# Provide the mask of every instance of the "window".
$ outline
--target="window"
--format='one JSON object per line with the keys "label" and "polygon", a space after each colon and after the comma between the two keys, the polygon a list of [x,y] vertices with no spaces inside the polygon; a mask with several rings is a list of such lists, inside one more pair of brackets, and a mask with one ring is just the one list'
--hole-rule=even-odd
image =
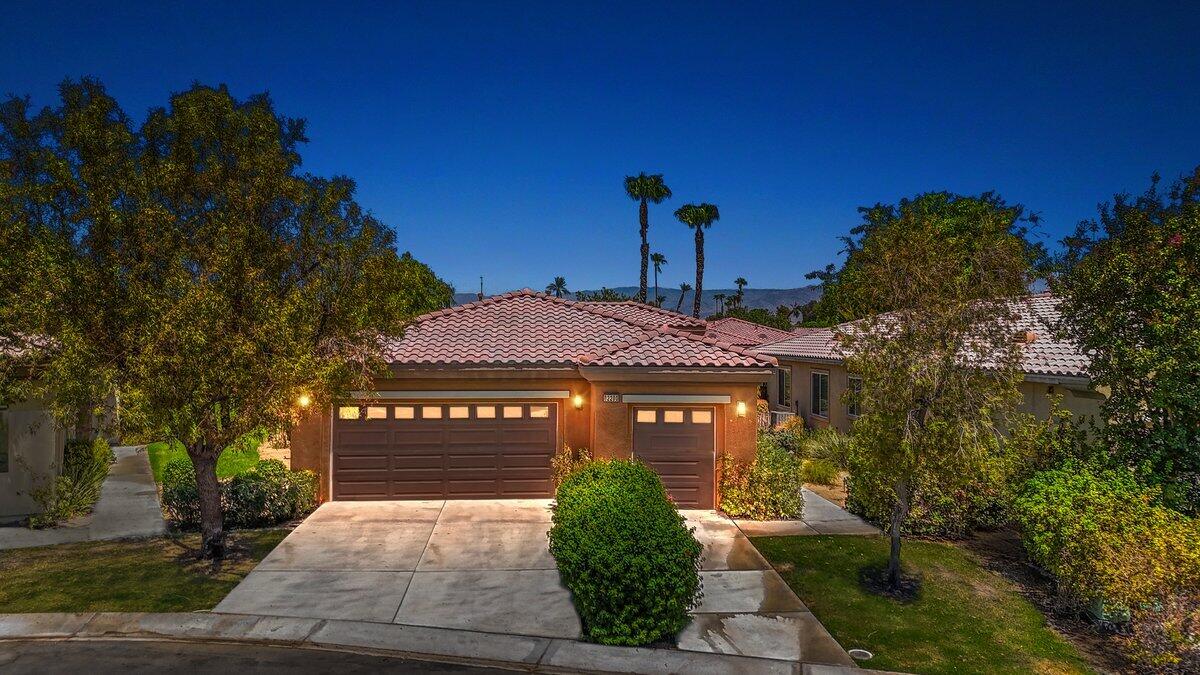
{"label": "window", "polygon": [[636,411],[636,422],[641,423],[648,423],[652,424],[657,422],[657,411],[641,409]]}
{"label": "window", "polygon": [[684,411],[680,410],[665,410],[663,413],[664,423],[682,423],[684,419]]}
{"label": "window", "polygon": [[387,408],[382,406],[368,406],[366,409],[366,419],[370,420],[381,419],[387,419]]}
{"label": "window", "polygon": [[503,406],[503,418],[521,418],[523,414],[523,410],[522,406]]}
{"label": "window", "polygon": [[475,410],[477,419],[494,419],[496,416],[496,406],[476,406]]}
{"label": "window", "polygon": [[469,418],[469,406],[449,406],[449,419],[465,419]]}
{"label": "window", "polygon": [[415,418],[415,408],[411,406],[397,406],[394,411],[395,419],[399,419],[410,420]]}
{"label": "window", "polygon": [[357,420],[360,416],[360,410],[358,406],[342,406],[338,408],[338,418],[345,420]]}
{"label": "window", "polygon": [[530,405],[530,418],[539,418],[544,419],[549,417],[549,406],[543,405]]}
{"label": "window", "polygon": [[829,375],[825,372],[812,372],[811,377],[810,402],[810,412],[814,415],[821,417],[828,417],[829,411],[829,402],[828,398],[829,394]]}
{"label": "window", "polygon": [[423,406],[421,415],[422,419],[442,419],[442,406]]}
{"label": "window", "polygon": [[790,384],[791,377],[790,368],[779,368],[777,371],[777,403],[781,405],[787,405],[791,397]]}
{"label": "window", "polygon": [[9,434],[8,413],[6,409],[0,408],[0,473],[7,473],[9,469]]}
{"label": "window", "polygon": [[847,408],[849,417],[858,417],[861,413],[861,408],[858,399],[862,389],[862,377],[850,376],[848,380],[849,399]]}
{"label": "window", "polygon": [[712,423],[712,411],[708,410],[693,410],[691,413],[691,420],[693,424],[708,424]]}

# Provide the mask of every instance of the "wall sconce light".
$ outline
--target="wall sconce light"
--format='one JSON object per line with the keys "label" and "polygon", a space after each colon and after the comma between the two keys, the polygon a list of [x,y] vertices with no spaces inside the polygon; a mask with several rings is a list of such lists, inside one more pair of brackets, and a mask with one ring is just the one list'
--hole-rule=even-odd
{"label": "wall sconce light", "polygon": [[736,404],[736,413],[737,417],[742,418],[746,416],[746,405],[744,401],[739,400]]}
{"label": "wall sconce light", "polygon": [[576,410],[581,410],[583,406],[583,398],[581,394],[577,394],[572,398],[573,405]]}
{"label": "wall sconce light", "polygon": [[303,408],[307,408],[312,403],[311,397],[307,394],[300,394],[298,397],[296,402],[299,407]]}

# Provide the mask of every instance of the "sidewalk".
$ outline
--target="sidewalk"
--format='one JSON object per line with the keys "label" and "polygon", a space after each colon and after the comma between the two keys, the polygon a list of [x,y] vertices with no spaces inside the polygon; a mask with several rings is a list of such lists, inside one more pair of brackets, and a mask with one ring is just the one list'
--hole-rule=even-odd
{"label": "sidewalk", "polygon": [[882,534],[879,529],[827,499],[806,488],[801,488],[804,501],[803,513],[800,520],[758,521],[733,519],[740,530],[748,536],[865,535],[877,535]]}
{"label": "sidewalk", "polygon": [[492,634],[461,630],[369,622],[200,613],[155,614],[135,613],[84,613],[76,614],[0,614],[0,640],[25,639],[151,639],[238,642],[385,654],[426,660],[514,668],[537,672],[667,673],[720,674],[837,675],[863,674],[873,672],[852,667],[804,664],[763,658],[663,649],[613,647],[562,639]]}
{"label": "sidewalk", "polygon": [[36,530],[20,527],[0,527],[0,550],[52,545],[84,541],[160,536],[166,529],[158,499],[156,487],[144,446],[119,446],[114,449],[116,460],[102,486],[101,495],[92,513],[52,528]]}

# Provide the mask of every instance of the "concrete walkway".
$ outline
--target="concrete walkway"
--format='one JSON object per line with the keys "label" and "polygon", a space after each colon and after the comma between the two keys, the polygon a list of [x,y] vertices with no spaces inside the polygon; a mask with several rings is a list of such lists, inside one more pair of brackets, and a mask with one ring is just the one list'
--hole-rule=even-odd
{"label": "concrete walkway", "polygon": [[875,535],[882,534],[880,530],[862,519],[806,488],[801,488],[805,503],[801,520],[768,521],[734,520],[741,531],[748,536],[800,536],[823,535]]}
{"label": "concrete walkway", "polygon": [[119,446],[114,448],[116,460],[103,484],[100,498],[91,514],[73,520],[53,528],[34,530],[22,527],[0,527],[0,549],[23,548],[86,541],[156,536],[164,533],[166,529],[158,499],[157,490],[144,446]]}

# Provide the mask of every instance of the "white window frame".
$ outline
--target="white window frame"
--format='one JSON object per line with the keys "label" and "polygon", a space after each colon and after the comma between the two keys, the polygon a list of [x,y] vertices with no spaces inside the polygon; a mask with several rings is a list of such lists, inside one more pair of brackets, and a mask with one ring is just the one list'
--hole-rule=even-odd
{"label": "white window frame", "polygon": [[[827,420],[829,419],[830,406],[829,401],[829,389],[830,373],[826,370],[810,370],[809,413],[816,417]],[[824,398],[824,412],[819,412],[820,408],[818,404],[819,399],[817,389],[815,386],[817,376],[823,377],[825,393]]]}

